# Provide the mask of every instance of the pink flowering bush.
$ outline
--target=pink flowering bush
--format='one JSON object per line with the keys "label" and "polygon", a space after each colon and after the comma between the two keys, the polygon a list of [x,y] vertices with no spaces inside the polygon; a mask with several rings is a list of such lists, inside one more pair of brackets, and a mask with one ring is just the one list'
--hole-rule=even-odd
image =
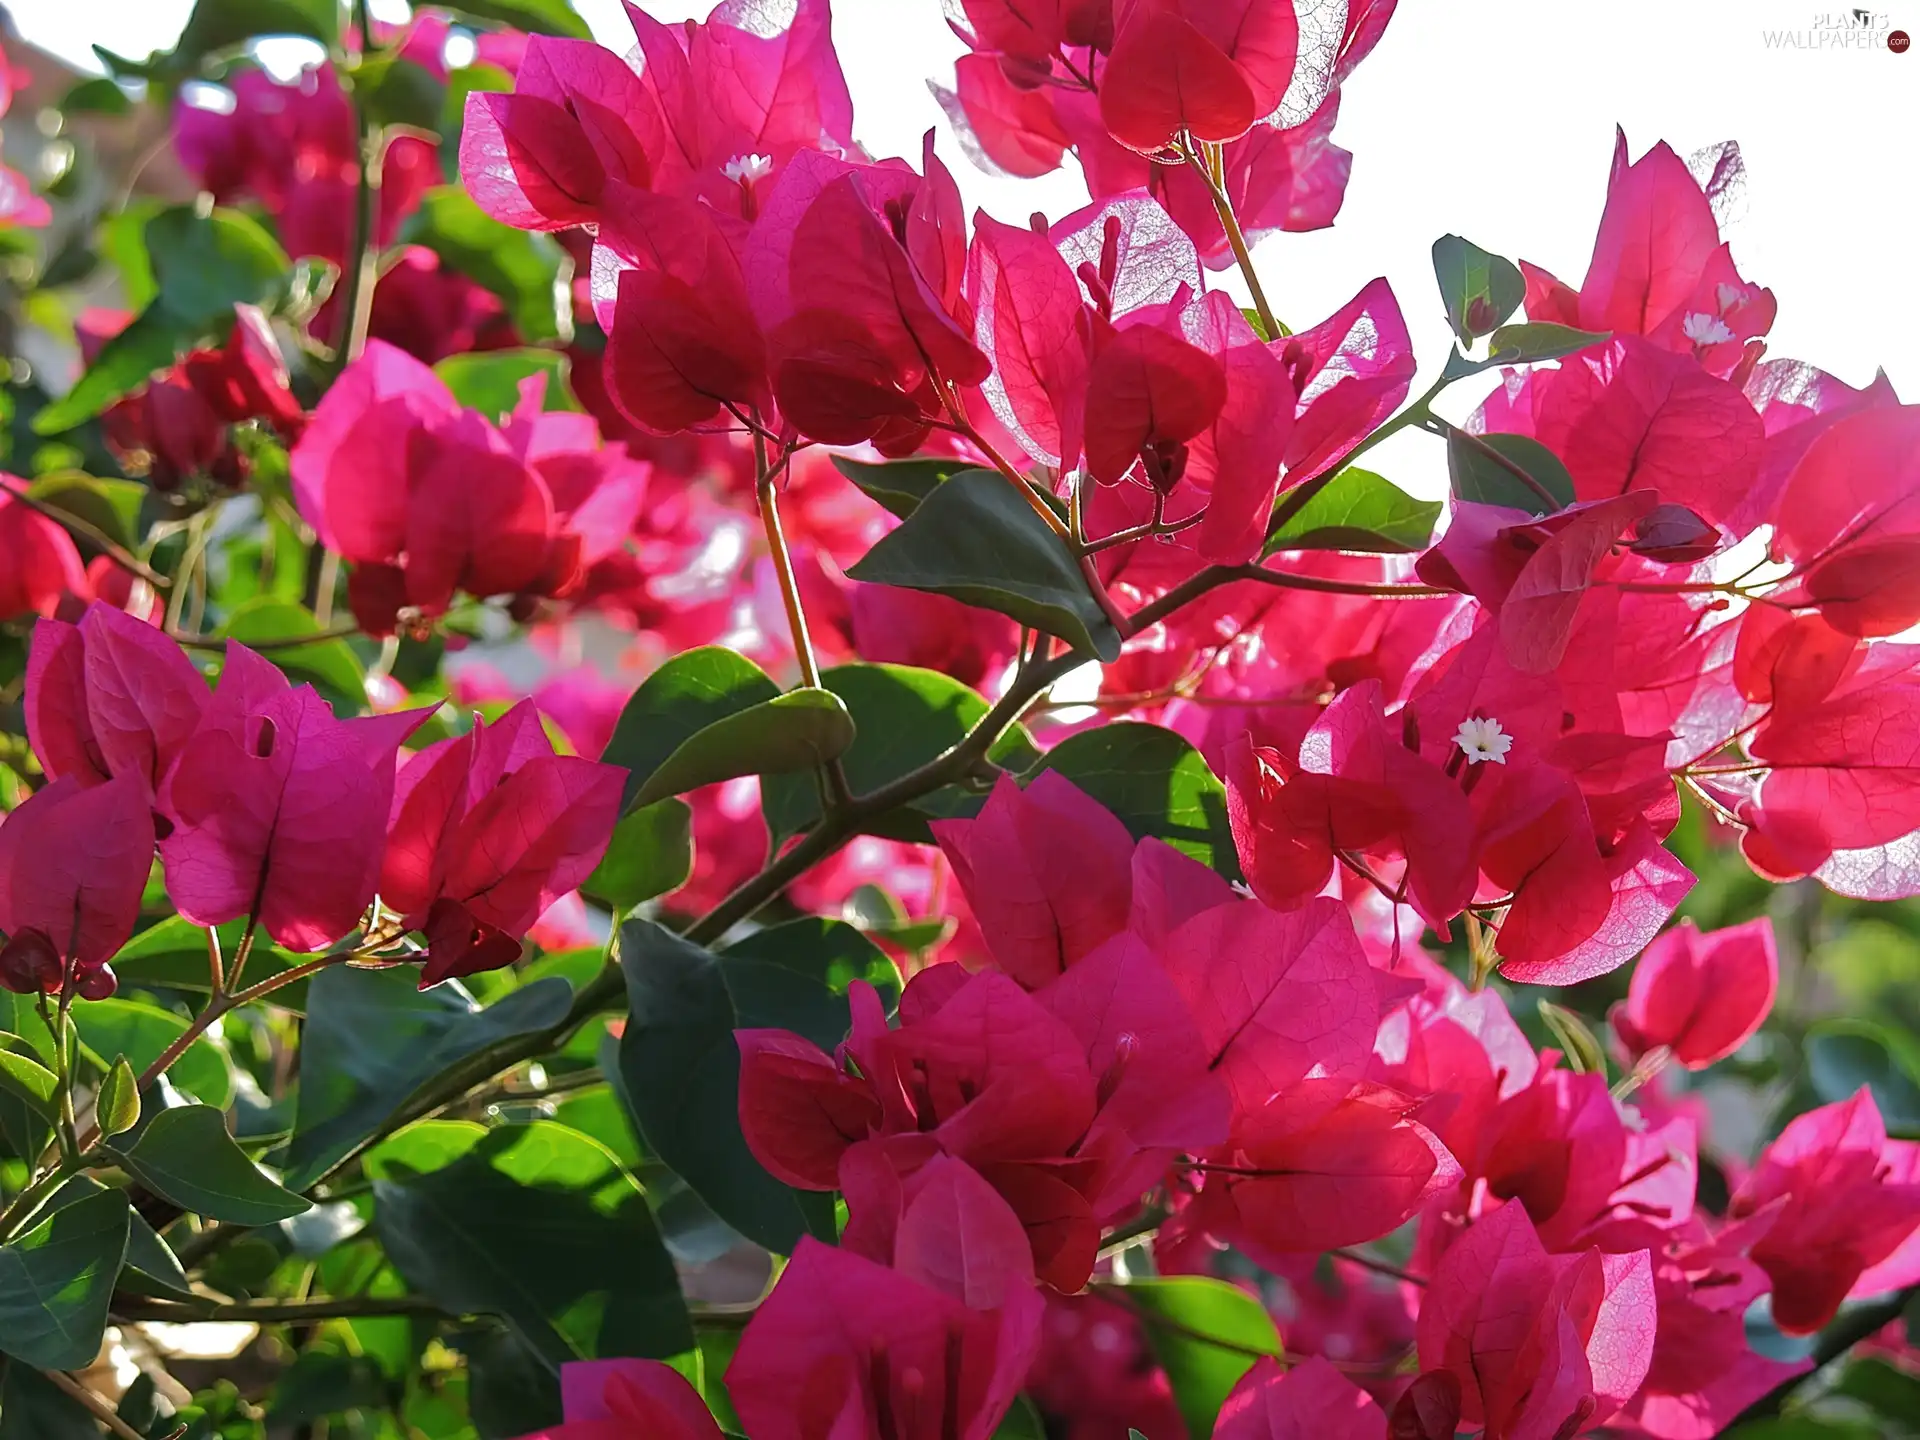
{"label": "pink flowering bush", "polygon": [[[113,55],[198,199],[46,197],[0,169],[0,226],[75,355],[71,378],[14,380],[0,496],[0,1434],[541,1440],[1547,1440],[1908,1433],[1920,1420],[1920,1371],[1901,1325],[1920,1286],[1920,647],[1920,409],[1767,351],[1781,297],[1745,276],[1720,231],[1740,152],[1617,144],[1591,256],[1578,283],[1444,235],[1411,324],[1384,278],[1325,318],[1275,315],[1249,246],[1337,221],[1353,157],[1334,143],[1344,80],[1392,35],[1393,0],[946,0],[966,55],[935,87],[969,163],[1023,177],[1079,162],[1089,203],[1067,215],[970,216],[937,134],[907,159],[862,149],[826,0],[725,0],[701,23],[625,5],[631,44],[603,47],[562,0],[460,0],[385,26],[356,6],[198,0],[177,48],[140,62]],[[1358,462],[1403,430],[1430,435],[1451,488],[1421,500]],[[34,230],[57,223],[113,261],[89,296]],[[268,73],[251,41],[291,29],[317,45],[304,70]],[[1424,314],[1452,331],[1437,375],[1413,356]]]}

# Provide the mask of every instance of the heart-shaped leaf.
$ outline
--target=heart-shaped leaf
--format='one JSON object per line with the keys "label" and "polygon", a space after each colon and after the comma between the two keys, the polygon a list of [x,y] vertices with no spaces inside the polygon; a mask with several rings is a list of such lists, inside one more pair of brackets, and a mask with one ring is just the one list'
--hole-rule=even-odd
{"label": "heart-shaped leaf", "polygon": [[[1500,433],[1472,437],[1454,429],[1448,435],[1447,454],[1453,493],[1461,500],[1519,508],[1537,515],[1548,514],[1573,503],[1575,495],[1572,477],[1558,457],[1544,445],[1528,436]],[[1515,472],[1522,471],[1534,481],[1531,486]]]}
{"label": "heart-shaped leaf", "polygon": [[147,1124],[132,1147],[120,1155],[121,1165],[147,1188],[197,1215],[242,1225],[259,1226],[304,1213],[311,1203],[274,1182],[243,1153],[227,1130],[223,1114],[209,1106],[195,1105],[160,1110]]}
{"label": "heart-shaped leaf", "polygon": [[1411,553],[1423,550],[1431,543],[1433,527],[1443,507],[1440,502],[1418,501],[1376,473],[1351,466],[1336,475],[1269,536],[1262,556],[1285,550],[1340,550],[1370,553]]}

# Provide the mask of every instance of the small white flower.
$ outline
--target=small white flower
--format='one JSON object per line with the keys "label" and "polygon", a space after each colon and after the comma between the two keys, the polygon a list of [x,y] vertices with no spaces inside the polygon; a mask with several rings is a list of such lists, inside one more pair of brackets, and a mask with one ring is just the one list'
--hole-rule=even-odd
{"label": "small white flower", "polygon": [[1702,346],[1724,343],[1734,338],[1733,332],[1720,317],[1702,312],[1693,312],[1683,316],[1682,331],[1692,344]]}
{"label": "small white flower", "polygon": [[1474,717],[1463,721],[1453,740],[1465,754],[1470,765],[1489,761],[1504,764],[1513,742],[1496,719]]}
{"label": "small white flower", "polygon": [[722,175],[733,182],[752,184],[770,175],[774,164],[770,157],[757,154],[747,154],[732,158],[722,166]]}

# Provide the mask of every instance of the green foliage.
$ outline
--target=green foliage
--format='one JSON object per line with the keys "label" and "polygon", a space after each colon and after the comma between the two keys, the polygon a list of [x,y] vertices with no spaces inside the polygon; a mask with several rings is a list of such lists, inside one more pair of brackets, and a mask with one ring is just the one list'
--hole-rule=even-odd
{"label": "green foliage", "polygon": [[782,964],[702,950],[649,921],[635,919],[621,926],[618,943],[631,1012],[618,1051],[620,1072],[646,1147],[686,1181],[716,1214],[743,1235],[779,1253],[789,1253],[802,1234],[834,1237],[832,1197],[791,1189],[766,1173],[747,1149],[738,1120],[739,1051],[733,1033],[736,1028],[774,1025],[792,1028],[829,1048],[844,1037],[848,1023],[846,1002],[817,979]]}
{"label": "green foliage", "polygon": [[103,1192],[57,1210],[15,1241],[0,1247],[0,1352],[28,1365],[49,1369],[73,1369],[90,1365],[99,1350],[113,1284],[126,1255],[129,1212],[125,1198],[116,1192]]}
{"label": "green foliage", "polygon": [[624,817],[616,828],[604,858],[582,887],[587,894],[603,901],[616,910],[626,910],[680,887],[692,873],[693,857],[690,807],[681,801],[667,798],[639,808]]}
{"label": "green foliage", "polygon": [[1351,466],[1335,475],[1330,482],[1266,538],[1263,557],[1287,550],[1340,550],[1370,553],[1413,553],[1424,549],[1431,543],[1433,528],[1441,512],[1441,502],[1420,502],[1377,474]]}
{"label": "green foliage", "polygon": [[887,535],[847,572],[853,579],[940,594],[1009,616],[1105,661],[1118,657],[1120,637],[1092,594],[1073,556],[1008,479],[990,471],[965,469],[931,489],[898,529]]}
{"label": "green foliage", "polygon": [[1080,732],[1049,750],[1037,770],[1054,770],[1115,813],[1136,838],[1159,838],[1232,879],[1239,878],[1238,859],[1228,821],[1226,789],[1194,747],[1179,734],[1159,726],[1127,720]]}
{"label": "green foliage", "polygon": [[834,456],[832,463],[836,469],[865,493],[903,520],[909,517],[938,485],[960,472],[990,473],[959,459],[946,457],[912,458],[880,462],[857,461],[843,456]]}
{"label": "green foliage", "polygon": [[1143,1319],[1148,1338],[1171,1384],[1176,1402],[1193,1440],[1205,1440],[1228,1393],[1260,1356],[1282,1354],[1279,1333],[1264,1306],[1248,1292],[1221,1280],[1196,1275],[1134,1282],[1115,1292]]}
{"label": "green foliage", "polygon": [[310,1202],[272,1181],[235,1145],[220,1111],[206,1105],[161,1110],[142,1128],[131,1146],[119,1152],[120,1164],[146,1188],[192,1212],[241,1225],[258,1226],[299,1215],[310,1209]]}
{"label": "green foliage", "polygon": [[[1457,430],[1448,431],[1447,456],[1453,493],[1461,500],[1507,506],[1543,515],[1573,503],[1575,496],[1572,478],[1563,463],[1547,447],[1527,436],[1500,433],[1470,437]],[[1533,479],[1530,486],[1515,470]],[[1541,492],[1553,497],[1550,505]]]}
{"label": "green foliage", "polygon": [[1468,345],[1499,327],[1520,305],[1525,296],[1525,279],[1511,261],[1485,251],[1456,235],[1447,235],[1434,242],[1432,249],[1433,266],[1449,323],[1461,342]]}

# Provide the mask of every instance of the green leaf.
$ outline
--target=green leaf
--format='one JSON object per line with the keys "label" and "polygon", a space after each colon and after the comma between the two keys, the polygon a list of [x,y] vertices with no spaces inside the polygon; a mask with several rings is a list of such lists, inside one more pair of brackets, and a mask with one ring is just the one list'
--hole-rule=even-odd
{"label": "green leaf", "polygon": [[677,799],[665,799],[633,811],[618,822],[604,858],[581,887],[584,893],[618,910],[626,910],[680,887],[691,876],[693,861],[690,806]]}
{"label": "green leaf", "polygon": [[835,1234],[831,1196],[792,1189],[772,1177],[754,1159],[741,1133],[738,1115],[739,1052],[733,1033],[739,1027],[780,1026],[798,1031],[830,1047],[843,1037],[848,1023],[846,1001],[805,975],[764,961],[716,956],[647,920],[630,919],[619,929],[618,946],[631,1012],[619,1046],[619,1070],[646,1147],[679,1175],[722,1220],[753,1241],[784,1255],[807,1233],[832,1241]]}
{"label": "green leaf", "polygon": [[31,421],[35,434],[51,435],[73,428],[101,412],[114,401],[147,382],[152,374],[173,364],[177,350],[192,342],[180,340],[180,325],[155,303],[106,343],[69,392],[40,410]]}
{"label": "green leaf", "polygon": [[352,73],[353,96],[375,125],[403,125],[437,134],[445,104],[446,84],[423,66],[393,51],[380,51],[363,58]]}
{"label": "green leaf", "polygon": [[[854,724],[855,738],[840,760],[852,789],[858,794],[870,792],[935,759],[961,740],[989,709],[987,702],[968,686],[940,672],[905,666],[855,663],[831,668],[822,675],[822,684],[843,699]],[[769,776],[762,784],[763,809],[776,846],[815,823],[819,815],[819,790],[810,776]],[[953,794],[928,796],[870,826],[874,833],[931,844],[926,818],[972,811],[963,799]],[[1015,730],[989,756],[1001,761],[1027,742],[1023,732]]]}
{"label": "green leaf", "polygon": [[128,1247],[129,1209],[123,1194],[105,1192],[54,1212],[33,1230],[0,1249],[0,1353],[41,1369],[80,1369],[91,1365],[98,1354],[106,1324],[108,1304]]}
{"label": "green leaf", "polygon": [[513,411],[521,401],[520,385],[529,378],[541,375],[547,377],[542,409],[577,411],[580,407],[568,388],[569,360],[562,352],[536,349],[520,349],[462,353],[446,357],[433,367],[459,403],[495,420]]}
{"label": "green leaf", "polygon": [[450,10],[455,14],[484,22],[491,22],[530,32],[590,39],[592,33],[567,0],[457,0],[441,7]]}
{"label": "green leaf", "polygon": [[263,304],[282,288],[291,263],[275,239],[260,224],[238,211],[217,208],[204,216],[189,204],[158,211],[146,224],[142,237],[155,288],[153,298],[131,324],[108,342],[69,393],[37,413],[32,422],[36,434],[55,435],[88,419],[168,365],[184,350],[224,339],[232,324],[235,304]]}
{"label": "green leaf", "polygon": [[101,1430],[89,1412],[64,1394],[31,1365],[9,1361],[0,1354],[0,1440],[100,1440]]}
{"label": "green leaf", "polygon": [[96,1098],[96,1119],[102,1135],[110,1139],[131,1130],[140,1120],[141,1104],[136,1075],[124,1054],[118,1056],[101,1083]]}
{"label": "green leaf", "polygon": [[1437,239],[1432,248],[1433,266],[1450,325],[1461,341],[1467,344],[1499,327],[1521,304],[1525,296],[1525,279],[1514,264],[1452,234]]}
{"label": "green leaf", "polygon": [[[1574,503],[1575,494],[1572,478],[1562,461],[1542,443],[1523,435],[1499,433],[1469,438],[1456,429],[1448,432],[1447,455],[1453,493],[1461,500],[1507,506],[1542,516]],[[1481,446],[1489,447],[1528,475],[1558,503],[1552,505],[1502,463],[1485,453]]]}
{"label": "green leaf", "polygon": [[812,770],[844,753],[855,738],[855,725],[840,697],[827,689],[799,688],[712,723],[679,746],[640,787],[631,803],[642,808],[660,799],[747,774],[769,775]]}
{"label": "green leaf", "polygon": [[[402,240],[431,249],[443,262],[501,298],[522,339],[532,343],[571,339],[571,300],[567,291],[571,270],[565,252],[551,235],[516,230],[486,215],[459,184],[431,188],[403,227]],[[558,398],[550,393],[550,406]]]}
{"label": "green leaf", "polygon": [[900,990],[899,972],[885,952],[858,929],[844,921],[821,916],[806,916],[759,930],[726,947],[721,953],[725,959],[760,961],[783,966],[812,979],[834,993],[843,995],[854,980],[864,980],[876,987],[890,1004]]}
{"label": "green leaf", "polygon": [[936,487],[900,526],[882,539],[847,572],[853,579],[941,594],[1006,615],[1110,662],[1119,655],[1121,638],[1093,596],[1072,554],[1007,480],[993,471],[965,470]]}
{"label": "green leaf", "polygon": [[[0,988],[0,1031],[14,1039],[0,1038],[0,1051],[11,1047],[49,1069],[54,1062],[56,1051],[51,1035],[29,998]],[[14,1157],[36,1158],[52,1135],[51,1121],[40,1109],[5,1084],[0,1084],[0,1138]]]}
{"label": "green leaf", "polygon": [[96,76],[78,82],[67,91],[57,107],[63,115],[96,114],[119,117],[128,114],[132,108],[132,102],[123,88],[108,76]]}
{"label": "green leaf", "polygon": [[712,781],[785,769],[810,769],[844,750],[853,735],[843,707],[823,701],[819,692],[797,691],[787,697],[754,663],[723,647],[703,647],[677,655],[654,671],[627,702],[601,760],[629,769],[624,805],[628,811]]}
{"label": "green leaf", "polygon": [[470,1148],[439,1169],[375,1181],[375,1224],[388,1256],[409,1284],[453,1314],[497,1313],[553,1368],[576,1359],[621,1356],[664,1358],[692,1347],[693,1333],[677,1278],[640,1188],[605,1147],[563,1125],[541,1121],[500,1127],[475,1137]]}
{"label": "green leaf", "polygon": [[1262,556],[1286,550],[1343,550],[1370,553],[1411,553],[1425,550],[1431,543],[1433,527],[1443,507],[1441,503],[1417,500],[1376,473],[1355,467],[1342,470],[1268,538]]}
{"label": "green leaf", "polygon": [[1280,1338],[1273,1321],[1259,1301],[1233,1284],[1207,1277],[1185,1276],[1133,1282],[1120,1292],[1146,1323],[1144,1329],[1165,1371],[1192,1440],[1207,1440],[1220,1408],[1232,1388],[1260,1357],[1282,1355]]}
{"label": "green leaf", "polygon": [[955,474],[980,468],[971,462],[954,457],[921,457],[871,463],[834,455],[832,462],[837,470],[865,493],[902,520],[908,518],[936,487]]}
{"label": "green leaf", "polygon": [[[263,654],[295,682],[310,681],[320,689],[360,705],[365,701],[365,668],[346,640],[337,637],[306,645],[288,646],[276,642]],[[219,632],[223,637],[251,646],[323,633],[314,614],[295,602],[262,596],[238,606]]]}
{"label": "green leaf", "polygon": [[1836,1018],[1817,1022],[1806,1036],[1805,1052],[1810,1082],[1824,1104],[1845,1100],[1864,1085],[1869,1087],[1889,1131],[1904,1136],[1920,1136],[1920,1043],[1899,1031],[1864,1019]]}
{"label": "green leaf", "polygon": [[462,986],[450,981],[421,993],[414,969],[365,970],[336,965],[320,972],[311,983],[294,1130],[287,1151],[288,1185],[304,1191],[364,1146],[424,1088],[449,1069],[559,1024],[571,1004],[571,988],[559,978],[534,981],[481,1010]]}
{"label": "green leaf", "polygon": [[992,1440],[1046,1440],[1046,1430],[1043,1420],[1031,1401],[1024,1395],[1016,1395],[1013,1404],[993,1434]]}
{"label": "green leaf", "polygon": [[1225,788],[1196,749],[1176,732],[1148,723],[1122,721],[1083,731],[1054,746],[1033,773],[1054,770],[1114,812],[1137,839],[1155,836],[1233,880],[1241,876],[1228,818]]}
{"label": "green leaf", "polygon": [[211,53],[236,47],[258,36],[304,36],[332,46],[338,39],[338,0],[198,0],[172,53],[173,66],[184,73],[196,69],[198,60]]}
{"label": "green leaf", "polygon": [[28,492],[39,503],[88,522],[127,549],[135,549],[141,537],[140,509],[151,490],[135,481],[98,478],[78,471],[58,471],[35,480]]}
{"label": "green leaf", "polygon": [[[174,914],[134,936],[115,958],[112,965],[122,984],[205,993],[212,991],[206,930]],[[295,956],[257,935],[243,979],[250,983],[284,972],[313,957]],[[301,979],[273,992],[266,1003],[295,1012],[304,1012],[309,981]],[[218,927],[225,956],[233,956],[246,926],[244,919]]]}
{"label": "green leaf", "polygon": [[1591,332],[1555,323],[1533,322],[1502,326],[1489,336],[1489,364],[1521,364],[1563,358],[1609,340],[1612,332]]}
{"label": "green leaf", "polygon": [[266,1225],[307,1212],[311,1202],[274,1182],[251,1161],[234,1141],[220,1112],[203,1104],[161,1110],[150,1120],[131,1149],[120,1155],[123,1168],[149,1189],[199,1216],[250,1226]]}
{"label": "green leaf", "polygon": [[498,1440],[561,1425],[564,1408],[557,1375],[514,1331],[501,1325],[469,1330],[452,1341],[465,1357],[468,1380],[468,1408],[471,1421],[485,1440]]}
{"label": "green leaf", "polygon": [[[128,1244],[124,1270],[136,1273],[155,1283],[161,1291],[180,1296],[193,1296],[192,1286],[171,1248],[137,1212],[130,1212]],[[49,1201],[49,1210],[63,1208],[86,1198],[106,1193],[124,1194],[111,1190],[88,1174],[71,1176]],[[127,1283],[124,1273],[120,1283]]]}
{"label": "green leaf", "polygon": [[12,1094],[38,1114],[50,1120],[58,1114],[58,1081],[55,1073],[28,1056],[0,1048],[0,1088]]}
{"label": "green leaf", "polygon": [[[104,1073],[114,1056],[124,1056],[142,1074],[190,1027],[186,1018],[147,1002],[117,997],[105,1000],[76,1002],[71,1013],[88,1057]],[[232,1076],[225,1057],[205,1036],[196,1039],[165,1073],[178,1089],[217,1109],[223,1109],[232,1099]]]}

